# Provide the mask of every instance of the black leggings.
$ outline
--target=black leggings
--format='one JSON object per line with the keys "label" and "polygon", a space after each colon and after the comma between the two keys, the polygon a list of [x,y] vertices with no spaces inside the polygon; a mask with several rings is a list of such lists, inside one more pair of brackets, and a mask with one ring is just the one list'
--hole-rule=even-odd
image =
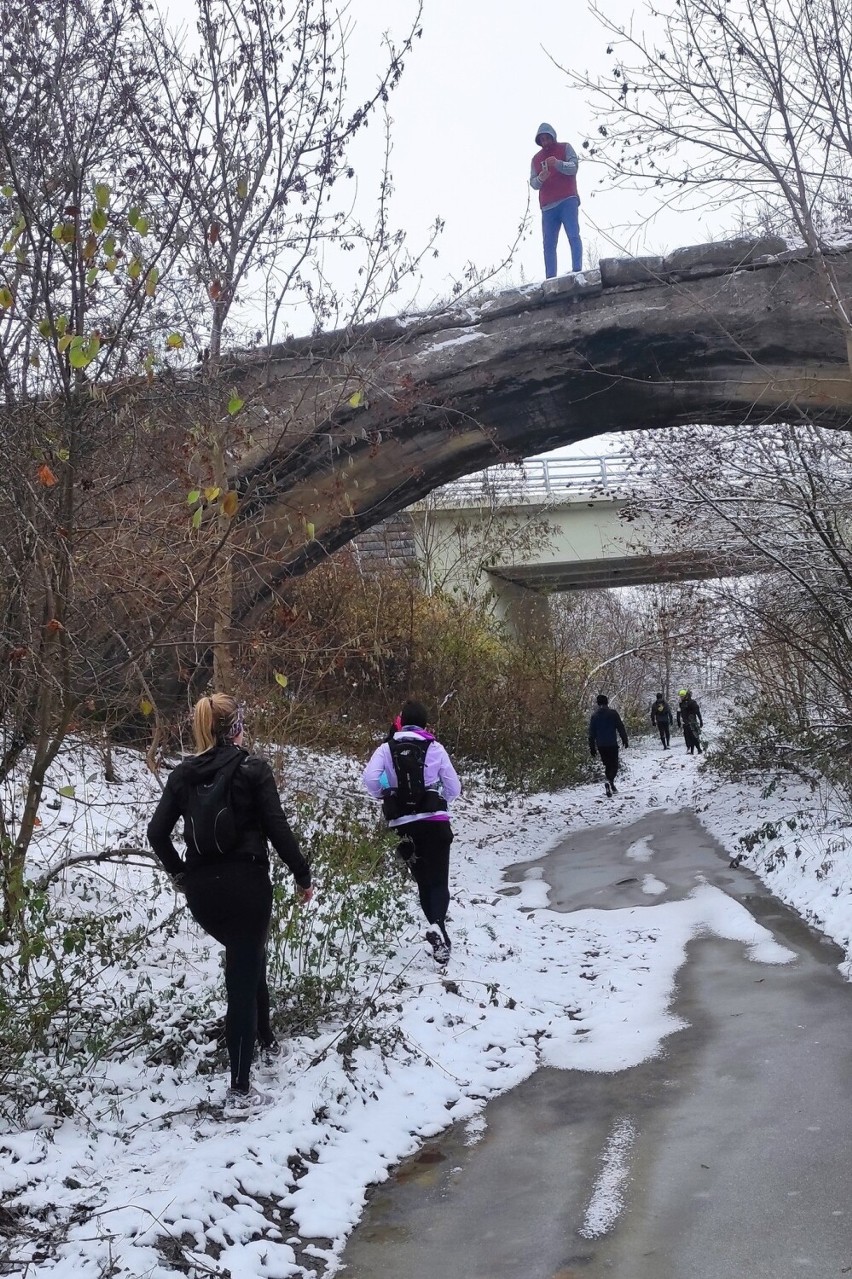
{"label": "black leggings", "polygon": [[407,853],[406,842],[411,839],[414,845],[414,859],[408,861],[418,886],[421,907],[428,922],[443,927],[449,905],[450,897],[448,884],[450,848],[453,838],[450,822],[446,820],[429,820],[409,823],[396,829],[401,842],[401,852]]}
{"label": "black leggings", "polygon": [[657,726],[662,744],[666,747],[670,745],[670,724],[668,721],[664,721],[657,719]]}
{"label": "black leggings", "polygon": [[188,872],[186,878],[186,896],[190,912],[202,928],[225,948],[225,977],[227,996],[225,1032],[231,1071],[231,1086],[246,1090],[248,1086],[256,1039],[266,1044],[272,1040],[269,993],[266,978],[266,944],[272,909],[272,888],[266,864],[231,862],[215,868],[206,868]]}
{"label": "black leggings", "polygon": [[613,783],[619,770],[619,748],[617,744],[612,746],[599,746],[598,750],[604,769],[606,781]]}

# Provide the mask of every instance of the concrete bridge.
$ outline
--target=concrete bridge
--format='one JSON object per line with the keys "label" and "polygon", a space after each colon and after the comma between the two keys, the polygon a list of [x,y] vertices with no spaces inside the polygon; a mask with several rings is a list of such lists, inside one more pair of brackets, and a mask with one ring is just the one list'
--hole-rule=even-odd
{"label": "concrete bridge", "polygon": [[543,619],[546,595],[557,592],[720,577],[754,570],[752,559],[731,549],[727,554],[703,546],[699,530],[690,546],[680,533],[680,546],[675,552],[658,523],[635,513],[625,459],[614,456],[527,460],[519,464],[494,467],[436,490],[424,500],[408,508],[416,554],[428,584],[464,594],[492,593],[495,615],[518,629],[532,618]]}
{"label": "concrete bridge", "polygon": [[240,356],[226,372],[228,383],[239,387],[254,443],[233,478],[243,498],[234,544],[246,564],[235,606],[236,617],[248,618],[266,605],[286,578],[305,571],[348,540],[448,482],[499,461],[523,457],[610,431],[693,423],[755,425],[767,422],[811,421],[846,430],[852,419],[852,385],[845,333],[827,301],[825,270],[842,297],[852,297],[852,249],[839,250],[822,264],[771,239],[682,248],[665,258],[607,260],[579,286],[572,276],[504,293],[440,313],[384,320],[367,329],[294,342],[259,356]]}

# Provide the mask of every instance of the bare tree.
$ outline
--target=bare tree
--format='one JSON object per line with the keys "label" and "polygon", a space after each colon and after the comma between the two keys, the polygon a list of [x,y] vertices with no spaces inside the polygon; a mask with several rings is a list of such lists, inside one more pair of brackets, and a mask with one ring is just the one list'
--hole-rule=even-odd
{"label": "bare tree", "polygon": [[[346,18],[332,3],[307,0],[294,10],[253,0],[197,0],[197,30],[178,39],[135,0],[65,0],[53,7],[10,0],[0,14],[0,66],[6,87],[0,109],[0,437],[7,469],[0,505],[4,536],[0,549],[1,785],[26,758],[28,783],[23,808],[7,789],[0,810],[7,921],[19,910],[26,853],[36,827],[46,773],[69,728],[83,716],[111,717],[117,706],[157,717],[151,662],[168,653],[178,687],[185,686],[184,653],[219,648],[219,680],[230,678],[230,555],[239,500],[228,482],[229,463],[268,419],[262,384],[248,402],[222,375],[224,341],[264,345],[281,336],[289,306],[306,302],[319,322],[370,317],[417,265],[388,221],[386,150],[379,156],[375,221],[368,228],[336,191],[355,174],[346,147],[372,117],[380,118],[418,30],[419,6],[399,45],[388,39],[373,90],[353,103],[345,80]],[[311,423],[310,390],[297,441],[288,441],[289,417],[266,425],[265,446],[278,449],[284,465]],[[327,282],[328,254],[335,247],[357,263],[345,295]],[[334,396],[325,366],[317,372],[320,421]]]}

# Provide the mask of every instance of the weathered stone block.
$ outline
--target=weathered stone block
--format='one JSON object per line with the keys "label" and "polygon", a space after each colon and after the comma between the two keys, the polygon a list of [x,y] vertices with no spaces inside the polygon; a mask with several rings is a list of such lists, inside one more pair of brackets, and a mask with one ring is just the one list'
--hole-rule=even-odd
{"label": "weathered stone block", "polygon": [[786,248],[786,242],[779,237],[768,236],[758,239],[739,238],[677,249],[664,258],[665,271],[678,273],[697,268],[731,269],[751,263],[755,258],[783,252]]}
{"label": "weathered stone block", "polygon": [[541,287],[542,294],[546,297],[559,296],[593,296],[601,292],[601,283],[600,272],[596,270],[585,273],[585,279],[583,283],[579,283],[574,273],[544,281]]}
{"label": "weathered stone block", "polygon": [[665,259],[661,256],[642,256],[644,257],[602,259],[600,263],[601,280],[604,288],[646,283],[659,279],[665,273]]}

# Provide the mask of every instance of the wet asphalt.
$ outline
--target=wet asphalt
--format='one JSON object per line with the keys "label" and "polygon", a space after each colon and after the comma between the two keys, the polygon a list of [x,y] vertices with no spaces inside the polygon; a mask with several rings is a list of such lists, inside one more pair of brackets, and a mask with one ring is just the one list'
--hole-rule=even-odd
{"label": "wet asphalt", "polygon": [[[474,1145],[461,1124],[430,1143],[375,1192],[344,1254],[346,1279],[735,1279],[829,1279],[852,1273],[852,1104],[852,990],[836,970],[843,953],[767,892],[747,869],[730,869],[728,857],[691,812],[649,814],[629,826],[599,827],[573,835],[541,861],[522,865],[506,876],[511,881],[540,866],[551,889],[551,909],[636,907],[683,898],[704,878],[741,902],[798,959],[787,965],[755,964],[740,944],[708,937],[691,941],[672,1007],[689,1025],[666,1039],[660,1056],[626,1072],[599,1074],[546,1069],[487,1105],[485,1135]],[[589,1212],[612,1139],[627,1133],[623,1207],[598,1235],[589,1236]],[[627,848],[646,836],[652,839],[653,858],[645,863],[625,858]],[[640,886],[647,872],[666,884],[666,892],[649,899]]]}

